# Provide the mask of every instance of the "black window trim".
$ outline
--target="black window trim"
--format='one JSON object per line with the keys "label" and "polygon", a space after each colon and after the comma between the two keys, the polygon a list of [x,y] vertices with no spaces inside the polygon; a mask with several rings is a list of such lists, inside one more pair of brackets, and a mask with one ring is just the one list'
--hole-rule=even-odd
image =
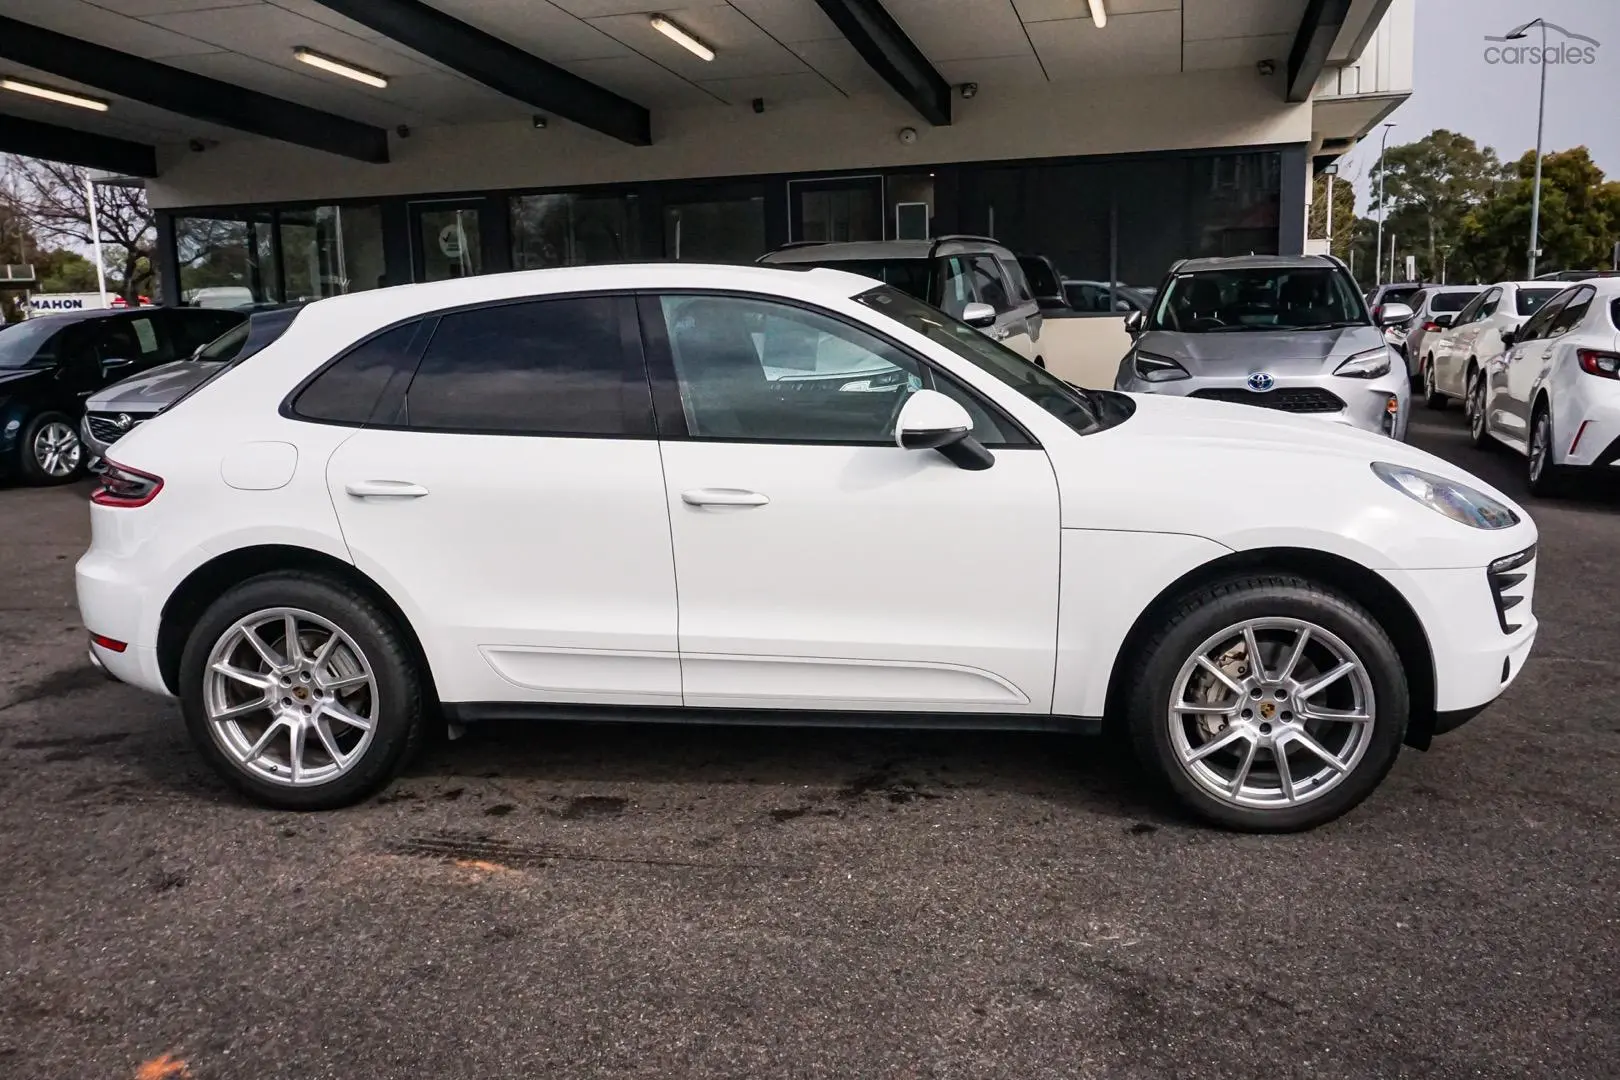
{"label": "black window trim", "polygon": [[954,387],[984,410],[996,423],[1025,441],[985,443],[987,450],[1045,450],[1029,429],[996,403],[925,356],[867,322],[851,320],[847,315],[798,298],[736,289],[689,287],[635,290],[646,364],[653,390],[653,403],[660,440],[742,444],[865,447],[896,447],[893,441],[854,441],[840,439],[763,438],[750,436],[694,436],[688,431],[660,296],[733,297],[767,302],[806,311],[861,330],[916,363],[930,389],[936,379]]}

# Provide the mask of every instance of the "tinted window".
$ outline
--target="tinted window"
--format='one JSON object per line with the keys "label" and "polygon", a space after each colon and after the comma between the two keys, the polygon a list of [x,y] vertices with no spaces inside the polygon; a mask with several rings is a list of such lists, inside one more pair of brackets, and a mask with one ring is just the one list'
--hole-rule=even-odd
{"label": "tinted window", "polygon": [[1062,297],[1063,292],[1058,280],[1051,267],[1044,259],[1032,257],[1020,257],[1019,262],[1035,295],[1044,298]]}
{"label": "tinted window", "polygon": [[969,257],[969,263],[971,280],[979,301],[989,305],[999,313],[1009,311],[1015,306],[1002,279],[996,258],[987,255]]}
{"label": "tinted window", "polygon": [[0,336],[0,369],[15,369],[33,365],[45,366],[54,361],[60,340],[59,333],[67,325],[60,321],[37,317],[8,327]]}
{"label": "tinted window", "polygon": [[1528,317],[1534,314],[1553,297],[1557,295],[1560,290],[1556,288],[1519,288],[1516,295],[1516,312],[1521,317]]}
{"label": "tinted window", "polygon": [[1545,336],[1550,337],[1558,337],[1576,328],[1584,318],[1591,306],[1595,292],[1590,286],[1583,286],[1575,291],[1552,321]]}
{"label": "tinted window", "polygon": [[965,258],[953,257],[944,262],[941,286],[941,295],[937,305],[943,311],[954,318],[960,318],[964,312],[967,304],[975,301],[967,264]]}
{"label": "tinted window", "polygon": [[[660,298],[688,431],[691,437],[893,446],[898,412],[911,391],[933,383],[932,373],[911,356],[879,338],[831,316],[759,298],[679,295]],[[962,403],[973,419],[975,435],[989,446],[1007,441],[986,410],[966,392],[941,380],[935,387]]]}
{"label": "tinted window", "polygon": [[1502,297],[1502,290],[1498,288],[1493,288],[1483,295],[1480,307],[1474,318],[1483,319],[1493,316],[1498,310]]}
{"label": "tinted window", "polygon": [[1611,323],[1618,329],[1620,329],[1620,297],[1610,303],[1610,315]]}
{"label": "tinted window", "polygon": [[1491,294],[1481,293],[1473,296],[1453,321],[1453,326],[1462,326],[1480,317],[1483,308],[1486,301]]}
{"label": "tinted window", "polygon": [[926,258],[912,259],[862,260],[831,261],[811,264],[795,263],[786,265],[798,266],[817,265],[874,278],[926,301],[929,295],[929,262]]}
{"label": "tinted window", "polygon": [[998,259],[1002,274],[1015,303],[1026,303],[1034,299],[1028,282],[1018,262],[1006,259]]}
{"label": "tinted window", "polygon": [[1412,307],[1412,299],[1422,290],[1416,286],[1407,286],[1403,287],[1391,287],[1386,289],[1379,301],[1381,305],[1395,302],[1408,303]]}
{"label": "tinted window", "polygon": [[99,319],[92,346],[96,359],[103,361],[114,360],[147,361],[158,357],[164,343],[160,341],[156,320],[151,316]]}
{"label": "tinted window", "polygon": [[198,348],[212,341],[229,330],[245,322],[245,316],[234,312],[199,310],[193,311],[178,309],[168,314],[169,325],[174,341],[174,352],[177,357],[188,357]]}
{"label": "tinted window", "polygon": [[321,372],[299,395],[293,407],[297,414],[307,418],[349,424],[364,424],[368,422],[391,376],[404,369],[408,358],[412,356],[411,345],[420,323],[413,322],[388,330],[357,345]]}
{"label": "tinted window", "polygon": [[440,320],[408,392],[407,407],[411,427],[508,434],[551,435],[641,435],[650,431],[650,389],[638,362],[632,379],[621,337],[621,299],[610,297],[574,297],[500,305],[446,314]]}
{"label": "tinted window", "polygon": [[1442,292],[1434,295],[1430,304],[1430,310],[1437,313],[1456,312],[1460,311],[1480,294],[1472,292]]}
{"label": "tinted window", "polygon": [[1522,328],[1516,339],[1521,342],[1534,340],[1545,336],[1549,324],[1562,308],[1568,297],[1561,293],[1543,304]]}

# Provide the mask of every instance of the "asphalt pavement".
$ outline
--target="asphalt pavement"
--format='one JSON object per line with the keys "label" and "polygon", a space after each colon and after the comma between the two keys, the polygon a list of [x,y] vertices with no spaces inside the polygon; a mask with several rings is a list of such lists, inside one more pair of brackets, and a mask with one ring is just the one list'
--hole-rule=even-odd
{"label": "asphalt pavement", "polygon": [[[1327,1077],[1614,1077],[1620,1057],[1620,843],[1617,838],[1620,492],[1600,488],[1557,503],[1527,501],[1542,530],[1538,646],[1523,675],[1495,707],[1427,753],[1405,752],[1382,789],[1349,817],[1309,834],[1271,838],[1223,834],[1184,821],[1096,741],[1047,736],[497,724],[432,749],[382,797],[342,813],[297,815],[260,810],[229,794],[189,749],[174,705],[101,679],[86,666],[70,571],[87,540],[84,488],[0,491],[0,1078],[214,1078],[929,1077],[996,1078]],[[1468,449],[1456,409],[1418,417],[1412,439],[1523,496],[1520,458]]]}

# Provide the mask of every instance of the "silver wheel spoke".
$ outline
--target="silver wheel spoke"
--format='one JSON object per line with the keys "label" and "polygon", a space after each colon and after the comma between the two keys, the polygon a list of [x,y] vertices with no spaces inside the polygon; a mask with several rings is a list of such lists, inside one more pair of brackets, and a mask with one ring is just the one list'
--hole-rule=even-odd
{"label": "silver wheel spoke", "polygon": [[1237,711],[1239,705],[1233,704],[1212,705],[1183,702],[1173,707],[1179,713],[1199,715],[1229,715]]}
{"label": "silver wheel spoke", "polygon": [[345,762],[345,757],[337,744],[336,740],[325,723],[317,719],[313,726],[322,745],[334,763],[341,766]]}
{"label": "silver wheel spoke", "polygon": [[271,723],[254,743],[246,752],[243,760],[250,762],[256,761],[264,752],[277,734],[285,725],[282,719],[278,718]]}
{"label": "silver wheel spoke", "polygon": [[303,753],[307,735],[307,728],[302,724],[296,721],[289,721],[286,725],[289,737],[289,749],[288,762],[291,775],[291,781],[295,784],[300,782],[303,769]]}
{"label": "silver wheel spoke", "polygon": [[323,689],[336,693],[368,683],[371,679],[368,673],[357,674],[322,680],[317,676],[319,686]]}
{"label": "silver wheel spoke", "polygon": [[321,712],[350,726],[366,731],[372,727],[371,721],[360,716],[336,701],[332,701],[321,704]]}
{"label": "silver wheel spoke", "polygon": [[1296,693],[1299,700],[1307,700],[1319,694],[1326,688],[1357,669],[1357,664],[1353,661],[1346,660],[1336,667],[1301,686]]}
{"label": "silver wheel spoke", "polygon": [[1329,765],[1337,773],[1342,774],[1348,770],[1343,762],[1335,755],[1325,748],[1321,743],[1308,733],[1303,731],[1291,733],[1290,741],[1296,742]]}
{"label": "silver wheel spoke", "polygon": [[325,669],[330,664],[331,658],[339,642],[339,634],[330,634],[311,661],[310,666],[314,670],[316,678],[320,680]]}
{"label": "silver wheel spoke", "polygon": [[1254,763],[1259,747],[1259,742],[1251,739],[1246,753],[1229,786],[1229,794],[1235,797],[1240,793]]}
{"label": "silver wheel spoke", "polygon": [[266,676],[241,670],[224,661],[220,661],[211,665],[211,670],[233,680],[261,690],[267,690],[273,684],[273,680]]}
{"label": "silver wheel spoke", "polygon": [[267,693],[261,698],[223,709],[211,714],[210,719],[215,722],[228,720],[270,707],[271,696]]}
{"label": "silver wheel spoke", "polygon": [[1212,740],[1196,748],[1186,759],[1190,762],[1199,761],[1225,748],[1242,739],[1250,738],[1243,730],[1234,728]]}
{"label": "silver wheel spoke", "polygon": [[273,671],[278,671],[287,667],[286,662],[269,648],[252,627],[244,626],[241,631],[244,638],[250,646]]}
{"label": "silver wheel spoke", "polygon": [[1311,632],[1309,627],[1302,628],[1278,677],[1282,680],[1291,679],[1298,664],[1311,637]]}
{"label": "silver wheel spoke", "polygon": [[1250,678],[1265,679],[1266,675],[1258,643],[1252,625],[1246,624],[1243,628],[1243,637],[1248,655]]}
{"label": "silver wheel spoke", "polygon": [[1358,709],[1348,710],[1338,710],[1315,707],[1305,702],[1297,702],[1296,705],[1301,718],[1336,722],[1357,723],[1366,723],[1372,721],[1372,716],[1363,710]]}
{"label": "silver wheel spoke", "polygon": [[1285,801],[1290,805],[1295,802],[1295,791],[1287,758],[1285,746],[1280,742],[1273,744],[1272,753],[1278,774],[1280,790]]}
{"label": "silver wheel spoke", "polygon": [[284,635],[283,652],[285,653],[288,666],[296,666],[302,662],[304,658],[298,635],[297,620],[291,613],[284,616]]}
{"label": "silver wheel spoke", "polygon": [[1206,657],[1200,656],[1197,661],[1199,665],[1240,698],[1244,693],[1243,688],[1215,664]]}

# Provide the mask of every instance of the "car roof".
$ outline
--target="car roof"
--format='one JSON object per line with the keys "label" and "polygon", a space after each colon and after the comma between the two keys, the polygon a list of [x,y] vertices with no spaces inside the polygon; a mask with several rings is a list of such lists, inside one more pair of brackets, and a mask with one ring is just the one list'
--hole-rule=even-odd
{"label": "car roof", "polygon": [[137,307],[105,308],[31,315],[27,322],[48,322],[60,326],[99,319],[130,317],[157,310],[156,306]]}
{"label": "car roof", "polygon": [[1173,266],[1174,273],[1192,273],[1228,269],[1258,268],[1265,269],[1306,268],[1332,268],[1338,265],[1336,261],[1321,255],[1246,255],[1240,256],[1188,258]]}
{"label": "car roof", "polygon": [[810,243],[795,244],[769,253],[760,260],[761,265],[839,261],[870,261],[904,259],[916,259],[972,253],[990,253],[1010,258],[1014,257],[1010,249],[989,238],[965,236],[946,236],[928,240],[904,240]]}

